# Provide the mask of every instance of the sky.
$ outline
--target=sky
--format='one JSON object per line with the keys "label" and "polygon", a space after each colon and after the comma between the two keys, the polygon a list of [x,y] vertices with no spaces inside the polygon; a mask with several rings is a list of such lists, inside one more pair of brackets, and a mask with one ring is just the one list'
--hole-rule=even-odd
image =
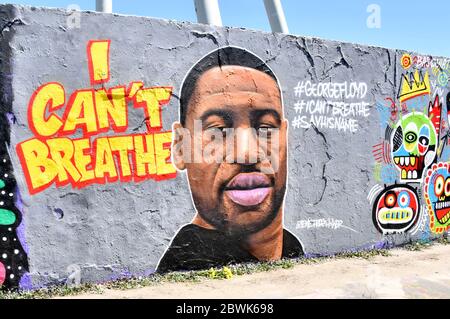
{"label": "sky", "polygon": [[[281,0],[283,5],[291,34],[302,35],[327,39],[399,49],[408,50],[425,54],[450,57],[450,49],[448,33],[450,29],[450,0],[344,0]],[[193,0],[113,0],[113,12],[123,14],[156,17],[174,20],[196,22],[196,18]],[[223,24],[232,27],[242,27],[266,31],[270,31],[270,27],[262,0],[219,0]],[[29,5],[66,8],[72,4],[76,4],[83,10],[95,10],[95,0],[26,0],[18,1],[8,0],[0,3],[12,3]],[[374,27],[369,28],[367,22],[369,16],[373,17],[373,11],[368,13],[368,7],[372,4],[378,5],[379,10],[380,23]]]}

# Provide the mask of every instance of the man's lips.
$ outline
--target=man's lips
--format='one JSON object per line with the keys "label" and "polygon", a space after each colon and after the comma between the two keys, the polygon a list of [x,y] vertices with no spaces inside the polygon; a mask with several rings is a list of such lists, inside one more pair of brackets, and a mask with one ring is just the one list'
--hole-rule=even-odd
{"label": "man's lips", "polygon": [[247,174],[239,174],[229,183],[225,189],[225,194],[235,203],[239,205],[247,207],[254,206],[261,204],[266,198],[269,194],[271,190],[271,181],[266,175],[258,173],[251,173]]}

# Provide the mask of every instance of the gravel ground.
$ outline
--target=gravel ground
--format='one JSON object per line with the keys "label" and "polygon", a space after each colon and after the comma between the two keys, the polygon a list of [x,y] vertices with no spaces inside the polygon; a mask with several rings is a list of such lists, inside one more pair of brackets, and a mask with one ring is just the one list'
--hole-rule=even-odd
{"label": "gravel ground", "polygon": [[84,294],[68,298],[83,298],[87,299],[100,298],[109,298],[182,299],[284,299],[325,298],[450,298],[450,245],[441,245],[437,244],[419,251],[411,251],[403,249],[393,249],[389,257],[377,256],[368,260],[358,258],[338,259],[312,265],[298,265],[291,269],[285,270],[279,270],[243,276],[237,276],[229,280],[204,280],[199,283],[163,283],[155,286],[137,289],[125,290],[107,290],[102,294]]}

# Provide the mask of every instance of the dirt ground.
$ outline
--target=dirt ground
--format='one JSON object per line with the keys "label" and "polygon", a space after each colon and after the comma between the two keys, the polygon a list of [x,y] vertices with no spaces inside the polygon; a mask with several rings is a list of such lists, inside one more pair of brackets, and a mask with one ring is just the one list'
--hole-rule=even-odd
{"label": "dirt ground", "polygon": [[368,260],[352,258],[348,259],[337,259],[313,265],[299,265],[292,269],[286,270],[277,270],[269,272],[237,277],[230,280],[205,280],[200,283],[167,283],[145,288],[124,291],[106,290],[104,294],[98,295],[80,295],[72,298],[113,298],[178,299],[283,299],[326,298],[450,298],[450,245],[435,245],[420,251],[412,251],[397,249],[391,251],[392,256],[388,257],[378,256]]}

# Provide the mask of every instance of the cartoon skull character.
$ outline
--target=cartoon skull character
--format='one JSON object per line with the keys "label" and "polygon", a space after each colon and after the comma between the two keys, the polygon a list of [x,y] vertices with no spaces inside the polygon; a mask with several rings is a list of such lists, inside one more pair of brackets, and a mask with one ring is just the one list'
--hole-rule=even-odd
{"label": "cartoon skull character", "polygon": [[376,227],[381,233],[385,234],[402,233],[410,230],[417,224],[421,210],[420,203],[415,189],[408,185],[396,185],[386,188],[377,198],[373,210],[373,220]]}
{"label": "cartoon skull character", "polygon": [[432,233],[440,234],[450,229],[450,163],[439,163],[433,165],[432,169],[429,170],[425,180],[424,189],[424,193],[429,215],[430,229]]}
{"label": "cartoon skull character", "polygon": [[403,117],[397,124],[391,136],[392,154],[392,159],[400,173],[400,180],[403,182],[420,182],[427,168],[435,161],[436,155],[437,134],[431,121],[425,114],[414,112]]}

